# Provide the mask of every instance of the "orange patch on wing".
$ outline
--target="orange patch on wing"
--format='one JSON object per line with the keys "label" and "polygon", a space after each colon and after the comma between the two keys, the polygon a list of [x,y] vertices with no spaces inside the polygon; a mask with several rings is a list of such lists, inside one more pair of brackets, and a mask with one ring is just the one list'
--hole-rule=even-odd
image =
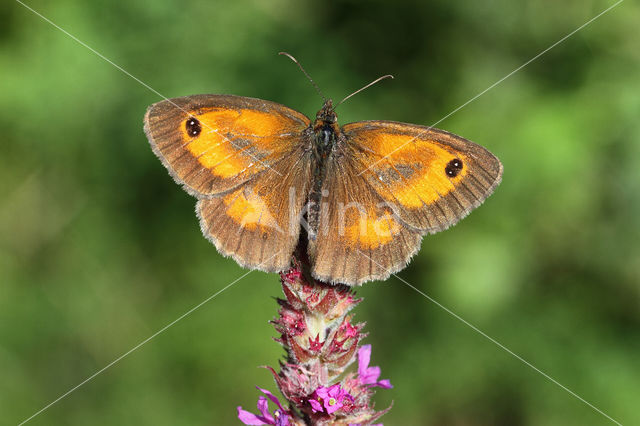
{"label": "orange patch on wing", "polygon": [[252,109],[215,109],[197,116],[203,122],[203,131],[210,131],[214,129],[222,134],[228,133],[246,140],[251,140],[252,145],[259,149],[270,151],[282,147],[278,142],[279,137],[295,131],[296,129],[289,128],[291,121],[287,118],[274,111],[269,113]]}
{"label": "orange patch on wing", "polygon": [[[215,175],[225,178],[233,177],[249,166],[250,162],[238,156],[240,149],[236,148],[227,140],[217,133],[213,132],[207,132],[204,128],[202,134],[194,139],[186,145],[186,149],[196,158],[200,164],[211,171]],[[185,138],[192,138],[185,133]]]}
{"label": "orange patch on wing", "polygon": [[362,138],[367,140],[372,151],[381,156],[391,158],[405,162],[411,161],[414,148],[413,144],[420,141],[409,135],[405,135],[379,132],[381,131],[362,131]]}
{"label": "orange patch on wing", "polygon": [[[373,169],[387,168],[396,171],[402,166],[409,166],[413,171],[406,177],[398,177],[399,180],[391,184],[393,188],[393,194],[385,194],[386,199],[395,199],[405,207],[414,208],[421,207],[423,203],[430,204],[446,195],[455,189],[457,184],[467,173],[466,157],[451,152],[435,142],[422,139],[416,139],[412,136],[374,132],[370,133],[371,149],[384,159],[374,166]],[[463,167],[455,177],[448,176],[445,171],[448,163],[455,158],[462,159]]]}
{"label": "orange patch on wing", "polygon": [[223,201],[227,208],[226,214],[243,227],[251,231],[257,230],[258,226],[262,232],[273,229],[280,230],[278,223],[271,213],[265,200],[250,190],[240,189],[231,193],[224,197]]}
{"label": "orange patch on wing", "polygon": [[[259,111],[251,109],[232,109],[216,108],[195,116],[201,122],[202,132],[198,137],[193,137],[188,134],[184,125],[182,132],[186,149],[206,168],[214,174],[223,178],[227,178],[235,176],[258,161],[255,157],[262,158],[264,154],[277,155],[286,149],[286,144],[279,143],[282,136],[295,131],[295,129],[289,129],[290,121],[278,114]],[[262,151],[261,155],[250,154],[244,151]]]}
{"label": "orange patch on wing", "polygon": [[278,115],[250,109],[215,109],[197,116],[200,121],[214,129],[224,129],[238,135],[246,135],[262,137],[269,136],[280,133],[283,128],[284,121],[280,119]]}
{"label": "orange patch on wing", "polygon": [[365,215],[358,211],[353,213],[356,216],[350,215],[348,222],[344,228],[344,234],[343,238],[351,245],[357,245],[363,249],[374,249],[380,246],[387,244],[392,241],[394,237],[400,233],[401,227],[393,218],[390,212],[386,211],[383,215],[377,216],[374,212],[368,211]]}

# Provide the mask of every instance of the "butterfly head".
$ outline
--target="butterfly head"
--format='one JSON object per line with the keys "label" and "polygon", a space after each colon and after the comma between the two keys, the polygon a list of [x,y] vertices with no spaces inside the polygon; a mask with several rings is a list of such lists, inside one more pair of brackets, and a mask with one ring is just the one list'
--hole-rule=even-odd
{"label": "butterfly head", "polygon": [[322,124],[332,124],[337,122],[337,115],[334,110],[333,103],[331,99],[327,99],[324,103],[322,108],[318,111],[316,116],[316,120],[314,124],[314,128]]}

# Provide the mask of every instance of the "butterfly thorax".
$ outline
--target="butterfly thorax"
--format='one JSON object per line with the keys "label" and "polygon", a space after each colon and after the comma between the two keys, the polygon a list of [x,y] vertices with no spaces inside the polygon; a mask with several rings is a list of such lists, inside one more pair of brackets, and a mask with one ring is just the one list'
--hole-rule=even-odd
{"label": "butterfly thorax", "polygon": [[339,131],[339,127],[337,121],[337,116],[333,108],[332,101],[330,100],[326,100],[321,110],[316,114],[316,119],[313,124],[314,139],[314,145],[313,149],[317,160],[322,161],[326,160],[335,144]]}

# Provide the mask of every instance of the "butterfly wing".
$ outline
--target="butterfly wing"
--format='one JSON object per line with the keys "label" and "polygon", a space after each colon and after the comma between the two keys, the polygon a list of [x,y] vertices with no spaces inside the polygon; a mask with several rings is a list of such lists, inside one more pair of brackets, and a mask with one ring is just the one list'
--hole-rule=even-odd
{"label": "butterfly wing", "polygon": [[202,231],[223,255],[232,256],[241,266],[268,271],[278,271],[287,268],[299,236],[300,226],[299,216],[307,196],[310,178],[309,143],[309,119],[302,114],[279,104],[257,99],[225,95],[199,95],[161,101],[149,107],[144,121],[146,133],[153,149],[174,179],[199,200],[196,208]]}
{"label": "butterfly wing", "polygon": [[[279,104],[258,99],[227,95],[197,95],[165,100],[152,105],[148,108],[144,121],[144,128],[153,150],[176,181],[184,187],[187,192],[197,197],[210,197],[230,191],[265,170],[273,170],[273,165],[285,156],[290,154],[300,143],[300,135],[310,124],[309,119],[301,113]],[[282,176],[282,172],[274,171]]]}
{"label": "butterfly wing", "polygon": [[384,279],[403,268],[419,248],[422,235],[443,230],[456,223],[482,202],[500,182],[502,171],[501,162],[483,147],[447,132],[414,125],[393,122],[370,121],[347,124],[343,127],[338,156],[329,163],[324,188],[327,206],[320,214],[320,228],[316,241],[310,244],[310,256],[313,261],[312,273],[317,279],[354,285],[375,279]]}
{"label": "butterfly wing", "polygon": [[424,233],[436,233],[455,224],[483,202],[501,181],[503,166],[497,158],[483,147],[451,133],[423,126],[393,122],[377,121],[365,121],[347,124],[342,128],[352,154],[359,163],[355,167],[368,183],[390,206],[403,223]]}

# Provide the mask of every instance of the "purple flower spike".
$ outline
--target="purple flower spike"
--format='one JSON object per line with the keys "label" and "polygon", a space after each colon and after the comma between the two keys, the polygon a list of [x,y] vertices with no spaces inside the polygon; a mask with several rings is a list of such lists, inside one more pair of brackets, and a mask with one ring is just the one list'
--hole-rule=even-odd
{"label": "purple flower spike", "polygon": [[388,379],[377,381],[381,373],[380,367],[375,366],[370,368],[369,366],[372,348],[370,344],[364,345],[358,350],[358,374],[360,383],[364,385],[369,385],[373,387],[377,386],[379,387],[388,389],[393,387]]}
{"label": "purple flower spike", "polygon": [[[243,410],[241,406],[237,406],[238,414],[238,418],[246,425],[266,425],[289,426],[289,417],[286,410],[282,406],[277,397],[267,390],[257,387],[257,389],[264,393],[268,397],[260,396],[258,400],[257,407],[261,415],[256,415],[250,412]],[[269,412],[267,398],[278,406],[273,415]]]}
{"label": "purple flower spike", "polygon": [[[280,369],[265,366],[272,374],[278,388],[283,397],[284,406],[270,391],[257,387],[260,392],[256,411],[252,413],[237,407],[238,417],[245,425],[302,426],[309,425],[320,425],[383,426],[378,420],[392,408],[376,411],[372,400],[378,387],[391,388],[390,380],[380,380],[380,367],[370,366],[371,352],[370,344],[360,349],[365,323],[355,322],[352,310],[362,299],[357,298],[353,288],[342,285],[335,285],[319,281],[303,272],[311,268],[305,247],[300,246],[294,251],[292,268],[280,274],[284,298],[277,299],[279,315],[271,321],[279,335],[275,340],[285,349],[285,359],[280,362]],[[358,363],[357,372],[347,371],[357,359]]]}

